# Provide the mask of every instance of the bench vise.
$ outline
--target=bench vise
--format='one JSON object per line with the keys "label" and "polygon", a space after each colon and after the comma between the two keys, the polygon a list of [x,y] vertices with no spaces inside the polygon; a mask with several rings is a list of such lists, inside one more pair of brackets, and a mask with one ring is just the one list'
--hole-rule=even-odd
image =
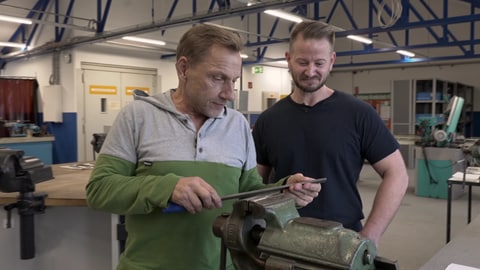
{"label": "bench vise", "polygon": [[273,195],[252,197],[234,202],[232,213],[219,216],[214,222],[213,229],[214,234],[222,239],[222,257],[219,268],[227,264],[227,248],[230,253],[232,262],[237,270],[251,270],[268,269],[272,270],[303,269],[313,270],[318,269],[354,269],[363,270],[378,269],[393,270],[398,269],[396,263],[377,256],[377,250],[375,245],[372,241],[362,237],[357,232],[344,228],[340,223],[307,217],[300,217],[292,198],[282,193]]}

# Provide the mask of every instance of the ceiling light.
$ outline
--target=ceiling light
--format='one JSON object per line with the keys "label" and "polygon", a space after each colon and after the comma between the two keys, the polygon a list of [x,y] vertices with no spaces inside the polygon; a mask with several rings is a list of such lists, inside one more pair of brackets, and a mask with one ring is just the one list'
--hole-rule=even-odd
{"label": "ceiling light", "polygon": [[396,53],[409,57],[414,57],[415,55],[414,53],[409,51],[403,50],[397,50]]}
{"label": "ceiling light", "polygon": [[281,10],[265,10],[264,13],[281,18],[287,20],[297,23],[299,23],[303,21],[303,17],[302,19],[301,17]]}
{"label": "ceiling light", "polygon": [[261,3],[261,1],[259,0],[236,0],[247,5],[248,6],[250,6]]}
{"label": "ceiling light", "polygon": [[166,43],[162,41],[158,40],[143,38],[136,37],[132,36],[124,36],[126,37],[122,37],[122,39],[139,42],[151,44],[163,46],[167,44]]}
{"label": "ceiling light", "polygon": [[25,24],[32,24],[32,21],[28,19],[15,17],[3,15],[0,15],[0,21],[4,21],[16,23]]}
{"label": "ceiling light", "polygon": [[13,47],[23,49],[27,49],[27,48],[26,44],[22,43],[6,42],[0,42],[0,47]]}
{"label": "ceiling light", "polygon": [[202,23],[205,24],[210,25],[233,31],[242,34],[252,35],[260,37],[264,37],[269,39],[272,40],[284,41],[285,40],[284,38],[276,37],[269,35],[264,35],[258,34],[243,30],[226,26],[214,23],[206,22]]}
{"label": "ceiling light", "polygon": [[246,54],[241,53],[240,55],[242,59],[243,57],[244,59],[248,58],[248,55]]}
{"label": "ceiling light", "polygon": [[347,38],[357,41],[367,44],[371,44],[374,42],[371,39],[360,36],[354,35],[347,35]]}

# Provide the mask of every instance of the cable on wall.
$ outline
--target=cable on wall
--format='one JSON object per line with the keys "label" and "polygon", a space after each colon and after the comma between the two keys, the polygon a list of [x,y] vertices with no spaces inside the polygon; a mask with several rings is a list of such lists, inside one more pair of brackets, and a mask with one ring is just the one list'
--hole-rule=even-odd
{"label": "cable on wall", "polygon": [[58,85],[60,82],[60,51],[54,51],[52,57],[52,73],[49,79],[49,84],[52,85]]}

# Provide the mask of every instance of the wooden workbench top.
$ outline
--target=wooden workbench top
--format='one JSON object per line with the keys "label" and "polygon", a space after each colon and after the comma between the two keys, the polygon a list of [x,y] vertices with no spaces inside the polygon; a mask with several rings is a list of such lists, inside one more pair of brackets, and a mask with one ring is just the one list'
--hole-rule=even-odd
{"label": "wooden workbench top", "polygon": [[[54,179],[49,180],[35,184],[35,193],[46,192],[48,196],[47,197],[45,203],[48,206],[87,206],[86,199],[86,193],[85,188],[92,170],[91,166],[79,166],[74,165],[93,165],[93,161],[86,163],[78,163],[58,164],[52,165],[52,168]],[[0,192],[0,205],[4,205],[15,202],[19,192],[11,193],[4,193]]]}
{"label": "wooden workbench top", "polygon": [[0,138],[0,144],[8,144],[25,143],[44,142],[50,142],[55,140],[55,137],[53,136],[45,136],[43,137],[4,137]]}

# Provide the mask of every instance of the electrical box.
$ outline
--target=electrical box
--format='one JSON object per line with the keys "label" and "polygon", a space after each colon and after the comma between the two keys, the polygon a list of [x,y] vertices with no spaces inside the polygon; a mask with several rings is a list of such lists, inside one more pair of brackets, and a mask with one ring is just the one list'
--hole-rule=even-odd
{"label": "electrical box", "polygon": [[240,91],[236,91],[237,96],[235,100],[235,108],[240,111],[248,111],[248,104],[249,96],[249,92],[245,90],[238,90]]}
{"label": "electrical box", "polygon": [[262,109],[265,110],[272,106],[274,104],[279,100],[279,96],[280,96],[279,92],[264,91],[263,93],[262,91]]}

